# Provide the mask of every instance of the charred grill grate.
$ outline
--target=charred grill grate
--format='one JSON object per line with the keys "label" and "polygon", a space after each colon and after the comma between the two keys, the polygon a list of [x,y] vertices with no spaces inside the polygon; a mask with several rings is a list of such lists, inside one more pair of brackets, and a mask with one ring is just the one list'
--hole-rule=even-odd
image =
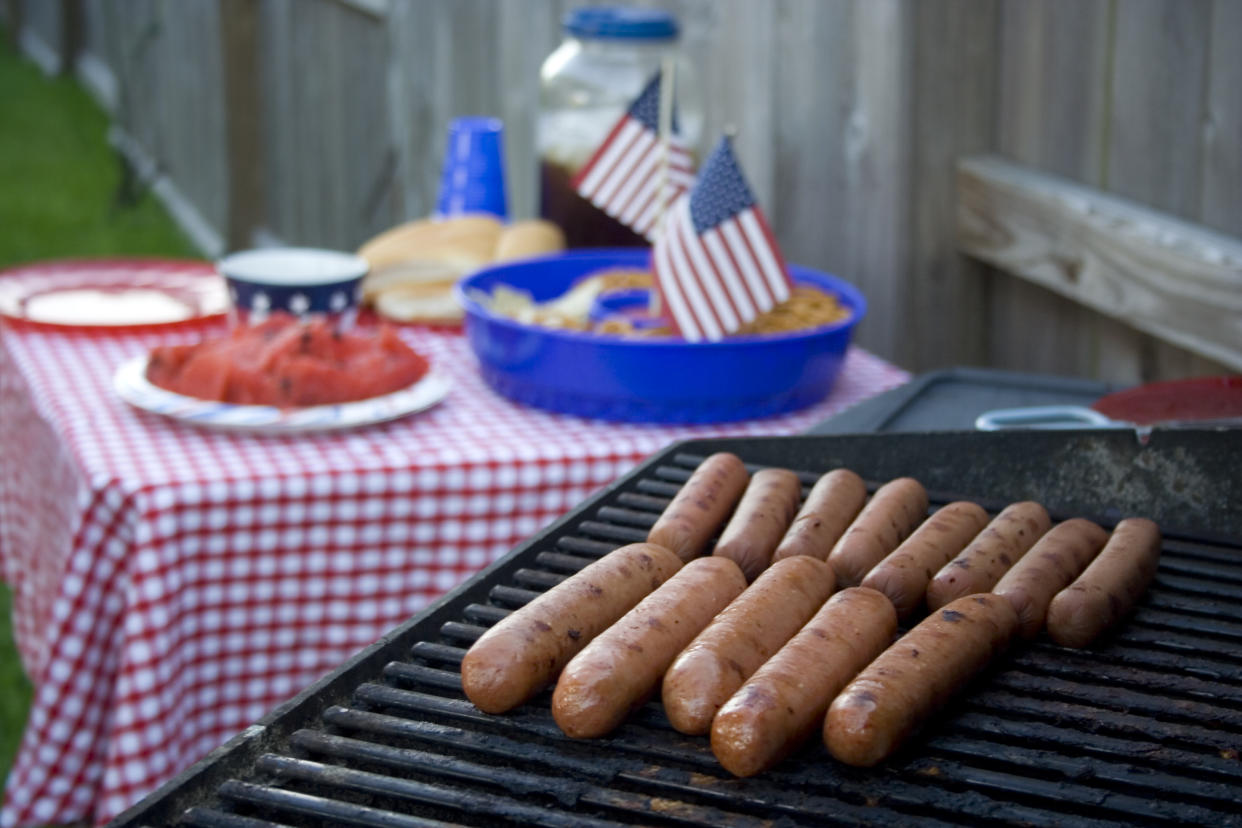
{"label": "charred grill grate", "polygon": [[[704,453],[722,448],[735,451],[751,464],[800,468],[805,487],[832,465],[849,465],[878,483],[904,472],[936,480],[916,467],[877,473],[844,455],[772,455],[760,440],[687,443],[655,458],[378,644],[118,820],[127,825],[261,826],[280,825],[707,825],[723,828],[754,825],[915,824],[1238,825],[1242,817],[1242,544],[1208,533],[1168,532],[1157,581],[1139,609],[1116,635],[1088,651],[1063,650],[1044,639],[1014,649],[890,763],[866,772],[834,763],[817,739],[767,775],[736,781],[716,763],[705,738],[685,737],[670,729],[657,702],[650,703],[607,739],[576,742],[563,736],[550,717],[548,692],[509,716],[490,716],[477,711],[461,693],[458,666],[467,648],[490,624],[619,544],[645,539],[647,529]],[[993,511],[1032,492],[1009,485],[974,498]],[[1082,513],[1109,524],[1108,508],[1067,510],[1045,497],[1056,519]],[[960,497],[955,487],[939,485],[932,507]],[[831,447],[856,438],[816,438]]]}

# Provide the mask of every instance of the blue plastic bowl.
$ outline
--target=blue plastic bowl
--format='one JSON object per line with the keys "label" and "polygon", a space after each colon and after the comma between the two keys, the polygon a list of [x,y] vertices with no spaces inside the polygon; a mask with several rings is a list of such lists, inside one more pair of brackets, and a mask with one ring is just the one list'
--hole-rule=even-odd
{"label": "blue plastic bowl", "polygon": [[735,337],[718,343],[690,343],[670,337],[639,338],[552,329],[524,323],[492,313],[472,298],[474,290],[489,293],[500,284],[530,293],[536,302],[563,295],[577,279],[606,268],[648,268],[650,250],[636,248],[583,250],[498,265],[477,272],[459,282],[456,290],[465,310],[464,329],[486,383],[498,393],[520,403],[556,412],[616,421],[671,423],[707,423],[759,418],[796,410],[821,400],[829,392],[837,376],[855,325],[866,313],[866,300],[855,287],[833,276],[798,266],[789,267],[794,280],[830,291],[852,312],[848,320],[793,333]]}

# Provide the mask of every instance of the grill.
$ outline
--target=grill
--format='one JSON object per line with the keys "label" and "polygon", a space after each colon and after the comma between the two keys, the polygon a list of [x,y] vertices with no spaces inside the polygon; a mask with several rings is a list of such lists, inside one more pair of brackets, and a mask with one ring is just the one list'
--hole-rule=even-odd
{"label": "grill", "polygon": [[[674,444],[455,590],[118,818],[116,825],[271,826],[588,825],[755,826],[847,824],[1242,825],[1242,483],[1237,472],[1242,432],[1168,431],[1140,444],[1129,432],[868,435],[700,440]],[[703,455],[732,450],[750,465],[795,468],[807,486],[824,470],[847,465],[876,485],[899,475],[914,475],[928,487],[934,506],[967,496],[994,512],[1012,501],[1037,498],[1057,520],[1079,514],[1109,526],[1124,515],[1142,514],[1161,522],[1166,541],[1157,581],[1126,625],[1087,651],[1063,650],[1044,639],[1014,647],[889,762],[865,771],[833,762],[817,739],[766,775],[736,780],[716,764],[705,738],[685,737],[670,729],[657,701],[648,704],[605,740],[575,741],[562,736],[550,717],[548,692],[511,714],[491,717],[476,710],[461,693],[458,666],[464,652],[488,625],[617,545],[644,539],[647,529]]]}

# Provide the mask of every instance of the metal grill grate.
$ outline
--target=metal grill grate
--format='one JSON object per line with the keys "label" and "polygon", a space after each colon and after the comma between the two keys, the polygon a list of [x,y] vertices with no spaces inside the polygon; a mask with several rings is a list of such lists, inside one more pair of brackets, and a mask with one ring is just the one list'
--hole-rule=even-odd
{"label": "metal grill grate", "polygon": [[[1088,651],[1065,650],[1043,640],[1016,647],[893,760],[874,770],[857,770],[834,762],[817,739],[767,775],[735,780],[716,763],[705,738],[685,737],[670,729],[657,701],[647,704],[606,740],[574,741],[563,736],[550,717],[548,692],[512,714],[494,717],[477,711],[461,693],[458,667],[465,650],[490,624],[617,545],[639,540],[706,450],[727,447],[749,461],[746,441],[658,457],[438,604],[293,704],[118,820],[122,824],[220,826],[297,825],[663,825],[746,826],[846,824],[1242,824],[1242,549],[1236,540],[1169,536],[1156,582],[1140,608],[1118,634]],[[807,487],[826,466],[808,456],[800,474]],[[994,511],[1021,495],[991,493],[979,501]],[[932,492],[933,507],[961,496]]]}

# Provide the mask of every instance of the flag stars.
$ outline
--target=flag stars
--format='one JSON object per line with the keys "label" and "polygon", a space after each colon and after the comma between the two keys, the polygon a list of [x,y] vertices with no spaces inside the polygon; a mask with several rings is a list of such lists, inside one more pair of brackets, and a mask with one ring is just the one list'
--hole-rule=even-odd
{"label": "flag stars", "polygon": [[703,167],[692,190],[681,196],[671,209],[667,231],[656,240],[653,253],[653,268],[659,292],[678,332],[689,341],[717,341],[790,296],[790,280],[772,233],[744,178],[727,138],[723,137]]}
{"label": "flag stars", "polygon": [[733,153],[731,143],[727,137],[722,137],[702,168],[699,176],[700,184],[693,191],[691,202],[691,214],[696,230],[701,233],[723,222],[734,215],[754,206],[756,202],[749,188]]}

